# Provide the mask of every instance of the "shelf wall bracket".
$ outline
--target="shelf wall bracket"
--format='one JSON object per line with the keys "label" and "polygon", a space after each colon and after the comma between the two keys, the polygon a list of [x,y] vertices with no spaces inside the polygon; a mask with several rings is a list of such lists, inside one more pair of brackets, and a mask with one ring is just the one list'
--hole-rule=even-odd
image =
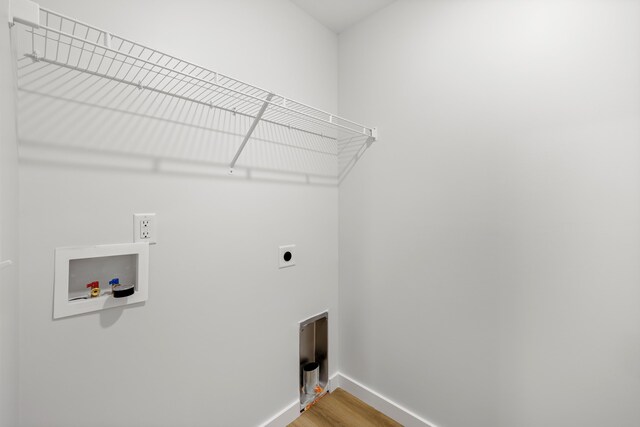
{"label": "shelf wall bracket", "polygon": [[235,165],[238,159],[245,147],[252,134],[260,121],[274,95],[273,93],[269,93],[264,102],[261,108],[255,118],[243,140],[234,157],[230,164],[229,174],[233,174]]}
{"label": "shelf wall bracket", "polygon": [[38,4],[29,0],[10,0],[8,12],[8,17],[9,25],[12,26],[17,22],[27,25],[36,29],[40,27],[40,8]]}

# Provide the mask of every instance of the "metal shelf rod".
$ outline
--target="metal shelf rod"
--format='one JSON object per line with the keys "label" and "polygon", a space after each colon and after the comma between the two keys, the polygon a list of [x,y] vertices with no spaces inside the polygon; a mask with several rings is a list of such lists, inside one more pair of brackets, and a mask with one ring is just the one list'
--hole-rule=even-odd
{"label": "metal shelf rod", "polygon": [[[98,77],[103,78],[134,87],[139,87],[138,83],[92,71],[87,70],[81,67],[74,66],[59,62],[38,57],[31,54],[25,54],[25,57],[41,62],[62,67],[71,70],[92,75]],[[244,117],[255,118],[255,116],[235,110],[212,104],[208,102],[197,100],[177,94],[172,93],[158,89],[144,87],[143,89],[147,89],[160,94],[178,99],[195,103],[212,108],[214,108]],[[337,140],[334,137],[320,133],[278,122],[267,119],[262,119],[263,122],[284,127],[288,129],[307,133],[316,136],[322,137],[333,140]]]}
{"label": "metal shelf rod", "polygon": [[[60,36],[68,37],[79,42],[83,43],[83,47],[72,46],[84,52],[84,46],[88,45],[99,48],[130,59],[135,61],[173,73],[181,75],[208,85],[217,87],[225,91],[229,91],[241,96],[249,98],[256,101],[263,102],[259,97],[210,81],[204,80],[196,77],[138,57],[111,49],[101,44],[94,43],[85,39],[48,27],[41,25],[40,29],[51,32]],[[286,110],[296,115],[301,115],[306,117],[310,120],[327,126],[336,127],[346,130],[353,133],[360,133],[371,137],[371,134],[364,131],[355,130],[346,126],[336,123],[332,123],[327,120],[326,121],[305,112],[296,110],[286,106],[268,101],[275,107]],[[76,66],[77,71],[86,71],[82,67]],[[330,117],[331,114],[316,110]],[[169,57],[178,61],[182,61],[176,58]],[[365,126],[357,125],[368,130]],[[80,64],[80,56],[77,63]],[[342,120],[349,122],[348,120],[340,118]],[[161,53],[147,48],[148,50]],[[45,59],[38,57],[38,60]],[[134,67],[135,64],[128,64]],[[115,57],[109,59],[116,60]],[[242,101],[248,102],[246,99]],[[139,70],[136,76],[141,71]],[[144,46],[138,45],[144,48]]]}
{"label": "metal shelf rod", "polygon": [[[45,96],[59,97],[67,91],[77,100],[93,103],[100,107],[122,108],[135,114],[144,108],[154,118],[167,118],[181,123],[196,124],[212,131],[222,130],[223,125],[235,128],[233,136],[241,141],[229,166],[231,174],[251,139],[327,154],[336,158],[339,178],[360,156],[363,148],[378,138],[377,130],[252,85],[167,54],[50,10],[41,8],[31,0],[11,0],[22,4],[18,16],[9,16],[11,26],[19,23],[26,32],[19,34],[18,87],[23,90],[42,91]],[[318,161],[304,157],[294,159],[310,167],[331,167],[331,159]],[[247,164],[263,161],[244,154]]]}
{"label": "metal shelf rod", "polygon": [[[44,12],[73,22],[87,27],[96,31],[108,34],[113,38],[114,33],[102,29],[49,9],[41,7],[40,10]],[[180,62],[184,63],[209,71],[207,68],[185,60],[165,54],[154,49],[125,38],[118,36],[116,37],[121,40],[154,52]],[[221,78],[225,78],[262,91],[266,93],[270,93],[270,91],[263,89],[259,87],[228,76],[221,73],[215,72],[216,76],[215,81],[217,82]],[[330,117],[332,114],[325,111],[297,101],[295,101],[288,97],[277,95],[280,97],[296,104],[324,114]],[[358,127],[369,129],[372,129],[363,125],[345,118],[337,117],[341,120]],[[281,107],[286,107],[286,102]],[[105,48],[105,46],[101,45],[99,46]],[[66,32],[64,35],[68,35]]]}

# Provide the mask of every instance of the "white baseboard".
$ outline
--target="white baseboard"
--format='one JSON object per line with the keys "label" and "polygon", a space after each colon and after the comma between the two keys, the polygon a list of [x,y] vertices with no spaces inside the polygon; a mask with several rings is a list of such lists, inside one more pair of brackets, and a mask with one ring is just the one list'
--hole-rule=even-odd
{"label": "white baseboard", "polygon": [[[437,427],[436,425],[424,419],[364,385],[345,375],[337,372],[333,377],[330,378],[329,390],[332,391],[337,388],[341,388],[368,404],[406,427]],[[296,400],[269,420],[259,427],[284,427],[291,423],[300,415],[299,406],[299,399]]]}
{"label": "white baseboard", "polygon": [[289,405],[264,423],[259,426],[261,427],[282,427],[286,426],[295,420],[300,414],[299,398],[297,399]]}
{"label": "white baseboard", "polygon": [[[262,427],[285,427],[296,419],[300,414],[300,402],[298,398],[296,400],[264,423],[259,426]],[[336,374],[329,379],[329,383],[328,390],[333,390],[339,386],[339,374]]]}
{"label": "white baseboard", "polygon": [[335,376],[337,376],[339,387],[381,412],[390,417],[399,423],[406,427],[438,427],[433,423],[428,421],[389,399],[355,380],[343,374],[339,373]]}

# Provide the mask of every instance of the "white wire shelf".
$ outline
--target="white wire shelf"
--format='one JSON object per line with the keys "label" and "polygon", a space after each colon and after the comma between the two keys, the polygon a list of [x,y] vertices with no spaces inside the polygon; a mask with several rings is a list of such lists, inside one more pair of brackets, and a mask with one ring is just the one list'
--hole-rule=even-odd
{"label": "white wire shelf", "polygon": [[[28,2],[38,9],[32,13],[27,13],[25,17],[15,16],[10,23],[18,25],[23,32],[21,36],[23,47],[18,59],[18,86],[27,88],[34,87],[34,76],[41,80],[43,72],[50,74],[60,69],[110,82],[119,86],[132,87],[142,91],[189,102],[237,116],[251,123],[229,164],[231,173],[240,158],[242,151],[259,124],[279,127],[318,141],[324,153],[336,157],[338,177],[347,172],[366,146],[376,139],[377,133],[375,128],[365,126],[252,85],[143,45],[47,9],[40,8],[34,3]],[[26,64],[20,58],[29,59]]]}

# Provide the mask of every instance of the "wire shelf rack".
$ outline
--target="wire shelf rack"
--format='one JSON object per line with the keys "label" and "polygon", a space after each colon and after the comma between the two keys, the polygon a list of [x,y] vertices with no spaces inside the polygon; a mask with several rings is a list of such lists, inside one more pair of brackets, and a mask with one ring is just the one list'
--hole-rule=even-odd
{"label": "wire shelf rack", "polygon": [[38,21],[15,18],[12,24],[19,23],[23,47],[18,59],[18,85],[24,87],[34,86],[33,76],[41,75],[45,66],[48,74],[60,69],[110,82],[114,84],[173,98],[231,114],[251,123],[229,164],[231,173],[244,148],[258,125],[275,126],[323,143],[323,150],[336,158],[338,178],[348,171],[365,147],[377,138],[376,129],[362,125],[211,70],[44,8],[38,8]]}

